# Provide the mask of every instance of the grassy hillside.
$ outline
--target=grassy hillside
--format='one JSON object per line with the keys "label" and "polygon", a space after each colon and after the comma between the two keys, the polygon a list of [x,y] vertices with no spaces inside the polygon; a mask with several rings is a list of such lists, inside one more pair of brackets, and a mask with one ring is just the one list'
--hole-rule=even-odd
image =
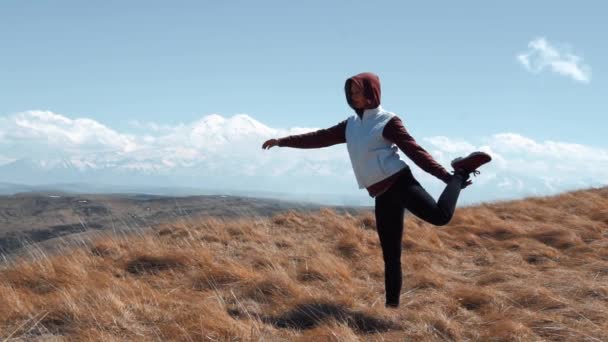
{"label": "grassy hillside", "polygon": [[[140,194],[88,194],[48,193],[25,193],[8,196],[0,196],[0,254],[14,255],[20,253],[23,246],[33,243],[40,243],[51,249],[64,244],[58,244],[57,239],[81,238],[80,235],[107,230],[120,231],[144,228],[166,222],[171,222],[180,217],[197,218],[204,216],[234,217],[267,216],[290,209],[301,211],[319,210],[319,205],[311,203],[298,202],[259,198],[218,195],[175,197]],[[358,208],[338,207],[337,209],[353,213]]]}
{"label": "grassy hillside", "polygon": [[209,340],[274,340],[328,341],[387,340],[437,341],[446,340],[529,341],[608,341],[608,188],[566,193],[558,196],[497,203],[459,209],[450,225],[438,228],[406,215],[406,232],[403,241],[404,283],[400,309],[384,309],[383,265],[372,211],[355,216],[325,209],[314,213],[287,212],[268,218],[206,219],[174,222],[139,235],[102,237],[93,244],[52,257],[40,252],[32,259],[15,261],[0,269],[0,338],[11,340],[171,340],[186,341]]}

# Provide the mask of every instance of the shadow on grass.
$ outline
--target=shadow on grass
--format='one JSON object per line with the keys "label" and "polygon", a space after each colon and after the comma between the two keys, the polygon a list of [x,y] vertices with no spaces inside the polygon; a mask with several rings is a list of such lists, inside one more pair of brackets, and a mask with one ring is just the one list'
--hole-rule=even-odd
{"label": "shadow on grass", "polygon": [[[374,317],[368,314],[352,311],[335,304],[327,303],[308,303],[298,305],[294,308],[277,316],[259,316],[260,320],[267,324],[271,324],[277,328],[282,328],[302,330],[311,329],[321,325],[326,322],[333,321],[344,323],[354,330],[360,333],[374,333],[400,329],[398,325],[391,321]],[[242,317],[242,313],[232,310],[228,313],[236,317]]]}
{"label": "shadow on grass", "polygon": [[185,264],[185,262],[179,258],[169,257],[145,256],[141,256],[127,263],[126,268],[127,271],[133,274],[139,274],[148,273],[155,274],[161,271],[169,270],[173,269],[182,268]]}

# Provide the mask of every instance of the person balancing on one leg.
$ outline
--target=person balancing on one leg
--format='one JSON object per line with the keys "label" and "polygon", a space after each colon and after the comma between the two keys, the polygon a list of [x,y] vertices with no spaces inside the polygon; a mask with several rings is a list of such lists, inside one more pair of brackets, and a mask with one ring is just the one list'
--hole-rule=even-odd
{"label": "person balancing on one leg", "polygon": [[[262,148],[268,149],[274,146],[298,148],[320,148],[346,142],[350,159],[359,188],[366,188],[370,196],[375,198],[375,209],[376,225],[382,249],[385,268],[386,307],[398,307],[402,283],[401,260],[401,246],[405,209],[425,221],[437,226],[446,225],[453,217],[460,191],[473,183],[469,179],[470,173],[479,174],[478,168],[492,159],[489,154],[482,152],[474,152],[467,156],[454,159],[450,164],[454,170],[451,174],[439,164],[426,150],[419,146],[413,137],[409,134],[398,116],[383,109],[380,105],[380,84],[379,77],[372,73],[362,73],[346,79],[345,90],[347,102],[355,110],[356,114],[332,127],[300,135],[293,135],[278,139],[270,139],[263,143]],[[420,168],[447,183],[445,188],[436,202],[414,177],[409,166],[399,156],[397,147]]]}

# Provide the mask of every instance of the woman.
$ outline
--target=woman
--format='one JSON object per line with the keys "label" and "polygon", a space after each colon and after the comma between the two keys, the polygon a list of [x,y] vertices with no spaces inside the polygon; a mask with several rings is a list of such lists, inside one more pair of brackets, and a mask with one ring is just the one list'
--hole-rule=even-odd
{"label": "woman", "polygon": [[[346,80],[345,91],[347,101],[356,114],[330,128],[304,134],[269,140],[263,143],[262,149],[268,149],[274,146],[298,148],[321,148],[345,142],[359,188],[366,188],[370,196],[375,198],[375,208],[376,226],[381,244],[385,266],[386,307],[398,307],[402,283],[401,262],[401,246],[405,208],[425,221],[437,226],[446,225],[453,217],[460,190],[473,183],[469,180],[469,173],[478,174],[477,168],[491,160],[490,156],[483,152],[475,152],[464,158],[458,158],[452,161],[453,175],[445,169],[409,135],[398,116],[383,109],[380,105],[380,82],[378,76],[372,73],[361,73]],[[408,165],[402,160],[397,152],[398,148],[419,167],[446,183],[446,187],[436,202],[414,177]]]}

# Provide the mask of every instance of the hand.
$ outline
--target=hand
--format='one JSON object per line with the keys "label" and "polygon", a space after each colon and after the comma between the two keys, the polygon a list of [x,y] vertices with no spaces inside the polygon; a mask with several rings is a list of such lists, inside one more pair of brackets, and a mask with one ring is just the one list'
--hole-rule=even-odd
{"label": "hand", "polygon": [[455,170],[453,173],[452,177],[456,176],[457,173],[462,177],[464,178],[461,187],[461,189],[465,189],[467,187],[472,184],[472,182],[469,178],[469,173],[465,172],[461,170]]}
{"label": "hand", "polygon": [[271,147],[278,146],[278,139],[270,139],[263,143],[262,148],[263,149],[270,149]]}
{"label": "hand", "polygon": [[[467,176],[467,179],[463,181],[462,186],[461,184],[461,189],[464,189],[473,183],[472,182]],[[455,175],[451,175],[448,179],[443,181],[447,184],[448,182],[449,184],[450,179],[451,181]]]}

